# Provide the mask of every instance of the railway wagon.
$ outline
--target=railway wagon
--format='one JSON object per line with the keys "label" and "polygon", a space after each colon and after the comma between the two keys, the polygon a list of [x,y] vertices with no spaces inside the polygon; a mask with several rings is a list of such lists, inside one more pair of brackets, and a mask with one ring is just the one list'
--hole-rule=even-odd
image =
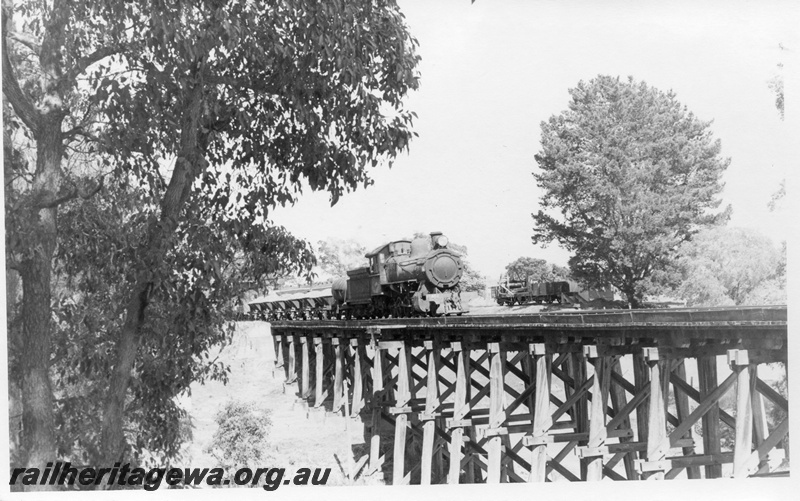
{"label": "railway wagon", "polygon": [[532,303],[541,304],[547,304],[556,303],[573,305],[577,306],[598,299],[614,300],[613,290],[609,287],[601,289],[588,288],[573,280],[557,281],[532,281],[529,276],[522,280],[511,280],[502,278],[496,287],[492,287],[492,296],[499,305],[508,305]]}

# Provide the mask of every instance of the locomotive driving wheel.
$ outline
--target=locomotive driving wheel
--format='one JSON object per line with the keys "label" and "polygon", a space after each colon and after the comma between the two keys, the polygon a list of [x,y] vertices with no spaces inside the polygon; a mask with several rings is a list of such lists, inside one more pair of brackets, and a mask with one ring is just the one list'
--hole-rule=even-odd
{"label": "locomotive driving wheel", "polygon": [[374,318],[388,318],[392,310],[390,303],[390,298],[383,296],[373,296],[372,310]]}
{"label": "locomotive driving wheel", "polygon": [[393,318],[402,318],[411,317],[413,313],[413,309],[410,305],[410,293],[401,290],[399,294],[394,296],[392,300],[387,299],[387,308]]}

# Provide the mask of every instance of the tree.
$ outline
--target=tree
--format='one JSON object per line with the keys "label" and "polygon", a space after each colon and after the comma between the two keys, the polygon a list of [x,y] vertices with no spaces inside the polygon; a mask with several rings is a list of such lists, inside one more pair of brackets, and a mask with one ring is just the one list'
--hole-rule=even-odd
{"label": "tree", "polygon": [[364,255],[369,251],[357,242],[351,239],[346,240],[337,238],[330,238],[327,240],[318,242],[316,255],[317,259],[317,282],[322,283],[327,283],[334,279],[347,276],[347,271],[357,268],[367,266],[367,260]]}
{"label": "tree", "polygon": [[460,290],[463,292],[483,292],[486,288],[486,277],[473,268],[468,261],[462,259],[463,266],[464,266],[461,280],[459,284]]}
{"label": "tree", "polygon": [[[180,242],[165,257],[161,270],[152,270],[165,277],[163,284],[153,292],[126,400],[123,421],[125,432],[124,458],[138,464],[146,456],[164,462],[178,457],[185,435],[185,414],[175,400],[192,383],[208,379],[227,380],[228,368],[205,353],[213,346],[224,346],[231,338],[237,298],[255,277],[269,276],[276,270],[308,269],[313,262],[310,249],[292,239],[282,228],[254,228],[249,239],[232,238],[224,225],[201,223],[189,219],[176,230]],[[159,209],[144,199],[144,189],[108,183],[103,191],[88,200],[77,200],[64,204],[60,213],[61,231],[54,272],[55,281],[53,313],[56,323],[51,370],[57,409],[57,449],[59,457],[86,464],[98,462],[103,409],[109,379],[113,371],[110,356],[124,320],[124,300],[137,271],[136,243],[146,232],[150,215]]]}
{"label": "tree", "polygon": [[313,190],[328,190],[333,204],[346,191],[371,184],[365,168],[391,159],[409,144],[413,114],[403,108],[402,97],[417,85],[415,45],[395,4],[328,4],[306,0],[264,5],[242,0],[163,7],[172,24],[153,23],[154,43],[133,62],[132,71],[142,76],[126,88],[110,84],[104,87],[113,106],[108,110],[115,150],[125,152],[126,169],[148,181],[160,156],[153,153],[166,151],[176,157],[169,183],[149,182],[162,207],[160,217],[153,221],[143,242],[143,259],[131,293],[116,355],[116,368],[110,384],[112,392],[105,408],[103,441],[105,462],[118,458],[123,439],[119,420],[136,350],[140,341],[141,322],[153,286],[157,284],[149,271],[163,261],[163,249],[170,248],[183,213],[205,197],[214,209],[203,216],[214,220],[225,214],[236,232],[260,224],[274,206],[291,202],[305,183]]}
{"label": "tree", "polygon": [[[143,187],[155,210],[147,214],[144,231],[131,253],[134,262],[120,315],[123,320],[110,350],[112,372],[106,387],[98,463],[111,464],[121,459],[125,449],[123,417],[138,354],[149,336],[145,326],[162,293],[173,293],[168,257],[196,229],[216,227],[246,247],[268,222],[269,209],[291,202],[303,186],[330,192],[332,204],[346,191],[370,184],[367,167],[390,161],[410,143],[413,114],[403,108],[403,97],[418,85],[416,42],[409,34],[395,3],[332,4],[298,0],[276,4],[241,0],[190,2],[72,2],[57,1],[52,4],[23,3],[23,34],[10,29],[11,9],[4,4],[3,90],[21,124],[34,139],[39,150],[27,223],[19,224],[15,249],[42,249],[30,258],[19,259],[24,293],[22,314],[26,343],[26,395],[32,396],[24,406],[35,419],[25,429],[30,436],[28,464],[41,466],[54,457],[52,393],[47,373],[51,349],[50,268],[57,241],[56,209],[66,201],[95,192],[98,184],[62,187],[62,158],[77,137],[89,140],[110,168],[102,173]],[[11,40],[33,50],[43,77],[42,90],[22,88],[16,76],[22,64],[12,60]],[[302,261],[301,249],[294,249],[294,260]]]}
{"label": "tree", "polygon": [[695,235],[691,242],[683,244],[678,262],[682,279],[672,292],[692,306],[754,305],[759,304],[786,304],[785,253],[775,247],[770,240],[754,230],[739,228],[719,227],[704,230]]}
{"label": "tree", "polygon": [[527,257],[520,257],[506,266],[506,272],[509,278],[516,280],[524,280],[527,276],[532,281],[543,282],[568,280],[570,276],[568,269],[554,264],[549,263],[543,259]]}
{"label": "tree", "polygon": [[[22,15],[22,24],[15,25],[13,15],[15,8],[10,1],[4,1],[2,9],[2,39],[3,94],[9,105],[4,105],[4,151],[9,152],[16,150],[8,144],[16,130],[33,142],[33,151],[29,158],[18,156],[11,170],[15,177],[6,180],[7,266],[19,273],[23,291],[20,312],[20,357],[24,463],[41,468],[55,457],[55,421],[49,369],[53,326],[51,322],[51,265],[57,242],[57,214],[59,205],[78,196],[88,197],[98,188],[92,185],[84,186],[66,184],[62,161],[79,134],[80,127],[93,112],[80,97],[79,80],[93,64],[121,50],[133,34],[127,7],[124,2],[85,2],[78,4],[57,0],[51,3],[28,2],[16,8]],[[20,185],[9,186],[10,181],[21,181],[25,191],[15,191]]]}
{"label": "tree", "polygon": [[533,240],[535,244],[557,241],[574,254],[569,262],[574,277],[592,287],[614,285],[625,295],[632,308],[639,307],[645,294],[663,279],[663,275],[676,258],[679,245],[691,238],[698,228],[726,220],[729,210],[713,213],[720,203],[718,196],[723,186],[719,179],[730,161],[719,157],[720,142],[713,139],[707,123],[698,119],[676,100],[674,92],[666,93],[630,78],[626,81],[607,76],[599,76],[570,90],[571,100],[568,109],[542,123],[541,150],[535,157],[539,170],[533,174],[543,191],[540,211],[533,215],[535,223]]}

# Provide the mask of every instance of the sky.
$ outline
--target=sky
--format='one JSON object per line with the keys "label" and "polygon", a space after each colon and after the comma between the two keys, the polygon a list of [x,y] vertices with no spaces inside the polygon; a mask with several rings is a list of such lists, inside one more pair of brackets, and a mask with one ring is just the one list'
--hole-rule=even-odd
{"label": "sky", "polygon": [[541,193],[532,175],[536,167],[534,156],[540,149],[540,123],[568,108],[569,89],[600,74],[633,78],[664,91],[674,90],[678,100],[701,120],[713,120],[711,131],[722,142],[722,156],[732,159],[724,178],[723,204],[732,204],[733,214],[729,225],[756,228],[778,244],[787,235],[787,210],[769,212],[768,203],[797,157],[789,140],[791,120],[781,121],[768,81],[777,74],[794,71],[800,49],[796,34],[800,19],[800,2],[707,1],[703,2],[479,0],[472,5],[469,0],[399,0],[411,34],[419,41],[421,85],[407,100],[407,107],[418,114],[414,129],[419,135],[389,169],[384,165],[370,171],[376,184],[346,195],[332,208],[326,193],[305,193],[296,205],[273,212],[272,220],[312,243],[329,238],[354,239],[368,249],[420,232],[441,231],[468,249],[468,262],[491,281],[497,279],[507,264],[521,256],[537,257],[565,266],[570,254],[555,243],[543,248],[531,244],[533,220]]}

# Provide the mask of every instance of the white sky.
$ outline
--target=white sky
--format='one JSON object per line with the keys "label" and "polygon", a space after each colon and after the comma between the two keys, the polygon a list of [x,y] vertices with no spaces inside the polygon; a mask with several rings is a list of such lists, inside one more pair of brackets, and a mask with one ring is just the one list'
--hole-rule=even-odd
{"label": "white sky", "polygon": [[725,177],[724,203],[733,204],[732,225],[757,228],[777,242],[786,238],[780,214],[770,213],[766,205],[790,166],[789,122],[781,122],[767,81],[779,71],[776,64],[795,65],[800,46],[796,33],[800,24],[800,2],[696,1],[537,1],[399,0],[412,34],[419,40],[421,88],[408,99],[408,107],[419,114],[409,153],[398,158],[391,170],[383,166],[371,171],[376,185],[346,195],[331,209],[326,193],[306,194],[295,206],[273,212],[274,222],[313,242],[331,237],[353,238],[369,249],[419,231],[443,231],[452,241],[468,246],[468,260],[492,282],[508,263],[521,256],[539,257],[563,265],[570,256],[555,243],[542,250],[531,245],[532,213],[538,211],[539,192],[532,177],[542,121],[566,109],[569,100],[568,89],[599,74],[632,76],[664,91],[672,89],[683,103],[702,120],[713,120],[713,134],[722,141],[722,154],[733,159]]}

